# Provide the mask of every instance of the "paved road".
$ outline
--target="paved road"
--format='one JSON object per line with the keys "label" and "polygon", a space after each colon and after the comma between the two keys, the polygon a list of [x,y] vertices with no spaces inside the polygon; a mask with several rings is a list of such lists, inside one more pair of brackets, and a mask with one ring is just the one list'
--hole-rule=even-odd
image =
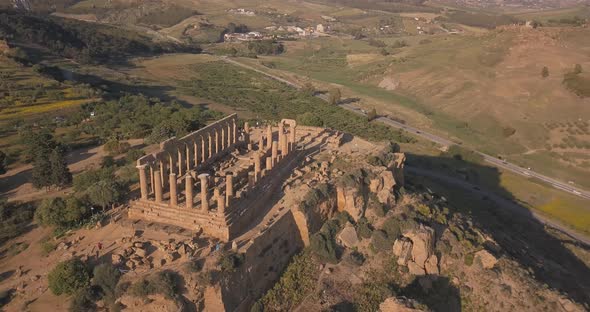
{"label": "paved road", "polygon": [[406,165],[403,170],[408,174],[413,174],[426,177],[443,182],[444,184],[465,189],[468,192],[478,194],[482,196],[486,196],[489,200],[493,201],[503,208],[509,209],[512,211],[525,217],[530,217],[547,226],[555,229],[559,231],[573,239],[590,246],[590,238],[584,235],[580,234],[561,223],[553,219],[540,214],[533,209],[529,209],[509,199],[500,196],[493,192],[481,189],[479,187],[464,180],[452,177],[430,170],[423,169]]}
{"label": "paved road", "polygon": [[[576,187],[565,182],[560,181],[533,171],[508,162],[478,151],[475,152],[482,155],[485,161],[495,166],[514,173],[528,178],[533,177],[543,181],[555,188],[580,197],[586,199],[590,199],[590,192]],[[398,128],[430,141],[441,145],[448,146],[456,144],[455,142],[402,123],[398,122],[387,117],[379,117],[374,120],[392,127]],[[284,83],[296,88],[302,88],[297,84],[287,80],[226,57],[222,57],[224,61],[255,71],[273,79]],[[341,107],[357,114],[366,116],[366,112],[350,104],[340,104]],[[323,94],[316,95],[324,100],[327,100],[327,95]]]}

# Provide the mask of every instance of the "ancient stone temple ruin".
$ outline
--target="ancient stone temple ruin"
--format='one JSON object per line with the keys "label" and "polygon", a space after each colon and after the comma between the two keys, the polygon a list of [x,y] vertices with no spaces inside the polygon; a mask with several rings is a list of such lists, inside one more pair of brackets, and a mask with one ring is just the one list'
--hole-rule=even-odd
{"label": "ancient stone temple ruin", "polygon": [[244,229],[260,212],[256,210],[259,202],[264,202],[285,177],[289,175],[303,153],[298,147],[297,125],[294,120],[283,119],[277,126],[268,125],[251,129],[247,122],[242,129],[237,126],[237,115],[233,114],[181,138],[172,138],[160,143],[160,150],[137,160],[137,167],[139,171],[141,197],[130,204],[129,218],[142,219],[174,225],[193,230],[202,230],[206,234],[227,241]]}

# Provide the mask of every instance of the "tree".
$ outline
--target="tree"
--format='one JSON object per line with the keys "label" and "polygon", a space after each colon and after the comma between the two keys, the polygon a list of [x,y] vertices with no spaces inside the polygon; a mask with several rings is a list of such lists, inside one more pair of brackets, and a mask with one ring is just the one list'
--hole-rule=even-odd
{"label": "tree", "polygon": [[35,220],[40,224],[44,226],[56,226],[60,228],[66,228],[72,226],[86,218],[90,213],[89,209],[84,203],[74,196],[71,196],[65,199],[60,197],[45,199],[40,203],[35,212]]}
{"label": "tree", "polygon": [[323,122],[321,118],[315,114],[311,112],[305,112],[297,117],[297,120],[299,124],[307,126],[321,127],[323,126]]}
{"label": "tree", "polygon": [[582,71],[582,66],[579,64],[575,64],[574,70],[574,74],[578,74],[582,73],[583,69]]}
{"label": "tree", "polygon": [[58,263],[54,269],[48,274],[49,288],[55,295],[67,294],[70,295],[76,291],[85,287],[90,283],[90,276],[84,263],[78,258],[73,259]]}
{"label": "tree", "polygon": [[375,120],[373,119],[377,118],[377,113],[375,108],[372,108],[367,114],[367,119],[370,121]]}
{"label": "tree", "polygon": [[310,96],[313,96],[316,92],[316,90],[314,86],[311,82],[308,81],[302,86],[301,91],[302,92]]}
{"label": "tree", "polygon": [[38,155],[33,162],[32,175],[32,183],[34,187],[39,189],[44,187],[49,188],[52,184],[52,169],[50,159],[43,155]]}
{"label": "tree", "polygon": [[72,182],[72,176],[67,165],[64,155],[63,150],[59,147],[54,148],[49,157],[49,161],[51,170],[51,174],[50,178],[51,184],[60,187],[64,187]]}
{"label": "tree", "polygon": [[332,88],[329,92],[328,102],[333,105],[335,105],[339,103],[341,99],[341,92],[339,88]]}
{"label": "tree", "polygon": [[106,179],[97,182],[93,185],[87,190],[87,194],[88,198],[92,204],[96,205],[101,206],[104,211],[109,204],[115,203],[119,199],[120,195],[117,183],[113,180],[106,180]]}
{"label": "tree", "polygon": [[544,66],[541,73],[542,77],[545,78],[549,76],[549,71],[547,67],[545,66]]}

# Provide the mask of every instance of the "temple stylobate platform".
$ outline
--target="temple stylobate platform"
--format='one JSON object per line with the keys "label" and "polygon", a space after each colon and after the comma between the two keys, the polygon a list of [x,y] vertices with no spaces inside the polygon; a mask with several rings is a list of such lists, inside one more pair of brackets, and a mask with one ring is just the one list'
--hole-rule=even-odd
{"label": "temple stylobate platform", "polygon": [[251,129],[247,122],[242,129],[238,127],[237,115],[233,114],[181,138],[172,138],[160,143],[160,150],[137,160],[137,167],[139,171],[141,197],[131,203],[128,217],[175,225],[193,230],[202,230],[206,234],[226,241],[247,226],[257,215],[257,206],[271,196],[273,189],[281,185],[281,180],[290,174],[298,159],[303,155],[303,151],[298,149],[297,123],[293,120],[283,119],[277,126],[269,125]]}

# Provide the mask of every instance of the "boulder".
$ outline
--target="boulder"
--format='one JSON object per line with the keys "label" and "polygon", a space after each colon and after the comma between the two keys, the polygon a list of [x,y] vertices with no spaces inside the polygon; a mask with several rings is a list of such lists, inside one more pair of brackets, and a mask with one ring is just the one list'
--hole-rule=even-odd
{"label": "boulder", "polygon": [[141,248],[134,248],[134,252],[137,256],[141,258],[145,258],[147,253],[145,249]]}
{"label": "boulder", "polygon": [[426,271],[424,269],[423,265],[419,265],[417,264],[413,261],[409,261],[407,264],[408,269],[410,274],[417,276],[425,275],[426,273]]}
{"label": "boulder", "polygon": [[365,204],[365,198],[359,193],[357,189],[353,188],[341,187],[337,187],[337,203],[338,211],[345,211],[356,221],[357,221],[364,216]]}
{"label": "boulder", "polygon": [[412,241],[405,237],[401,237],[403,238],[398,239],[394,242],[393,249],[393,254],[397,257],[397,261],[398,265],[406,266],[411,257],[412,247]]}
{"label": "boulder", "polygon": [[123,256],[118,254],[114,254],[110,257],[112,258],[112,263],[115,265],[120,264],[123,260]]}
{"label": "boulder", "polygon": [[406,299],[402,297],[400,298],[391,297],[382,302],[379,306],[379,312],[413,312],[424,311],[417,309],[413,308],[414,302],[410,300]]}
{"label": "boulder", "polygon": [[338,235],[337,238],[339,243],[344,246],[348,248],[352,248],[356,246],[359,242],[359,240],[355,229],[353,225],[349,223],[344,228]]}
{"label": "boulder", "polygon": [[486,250],[485,249],[479,251],[475,253],[475,259],[479,259],[478,261],[482,264],[482,268],[489,269],[493,268],[498,261],[493,255]]}
{"label": "boulder", "polygon": [[137,248],[143,248],[144,244],[143,242],[134,242],[133,246]]}
{"label": "boulder", "polygon": [[392,171],[386,170],[380,173],[379,178],[381,182],[381,189],[376,192],[377,198],[379,202],[383,204],[390,205],[394,203],[395,199],[393,195],[394,188],[396,184],[396,180],[395,179]]}
{"label": "boulder", "polygon": [[439,273],[438,263],[438,259],[436,255],[435,256],[434,254],[429,257],[424,266],[425,270],[427,274],[438,275]]}
{"label": "boulder", "polygon": [[412,260],[416,263],[423,267],[427,259],[433,254],[434,248],[434,230],[428,226],[420,225],[418,228],[404,234],[405,237],[409,238],[412,242]]}

